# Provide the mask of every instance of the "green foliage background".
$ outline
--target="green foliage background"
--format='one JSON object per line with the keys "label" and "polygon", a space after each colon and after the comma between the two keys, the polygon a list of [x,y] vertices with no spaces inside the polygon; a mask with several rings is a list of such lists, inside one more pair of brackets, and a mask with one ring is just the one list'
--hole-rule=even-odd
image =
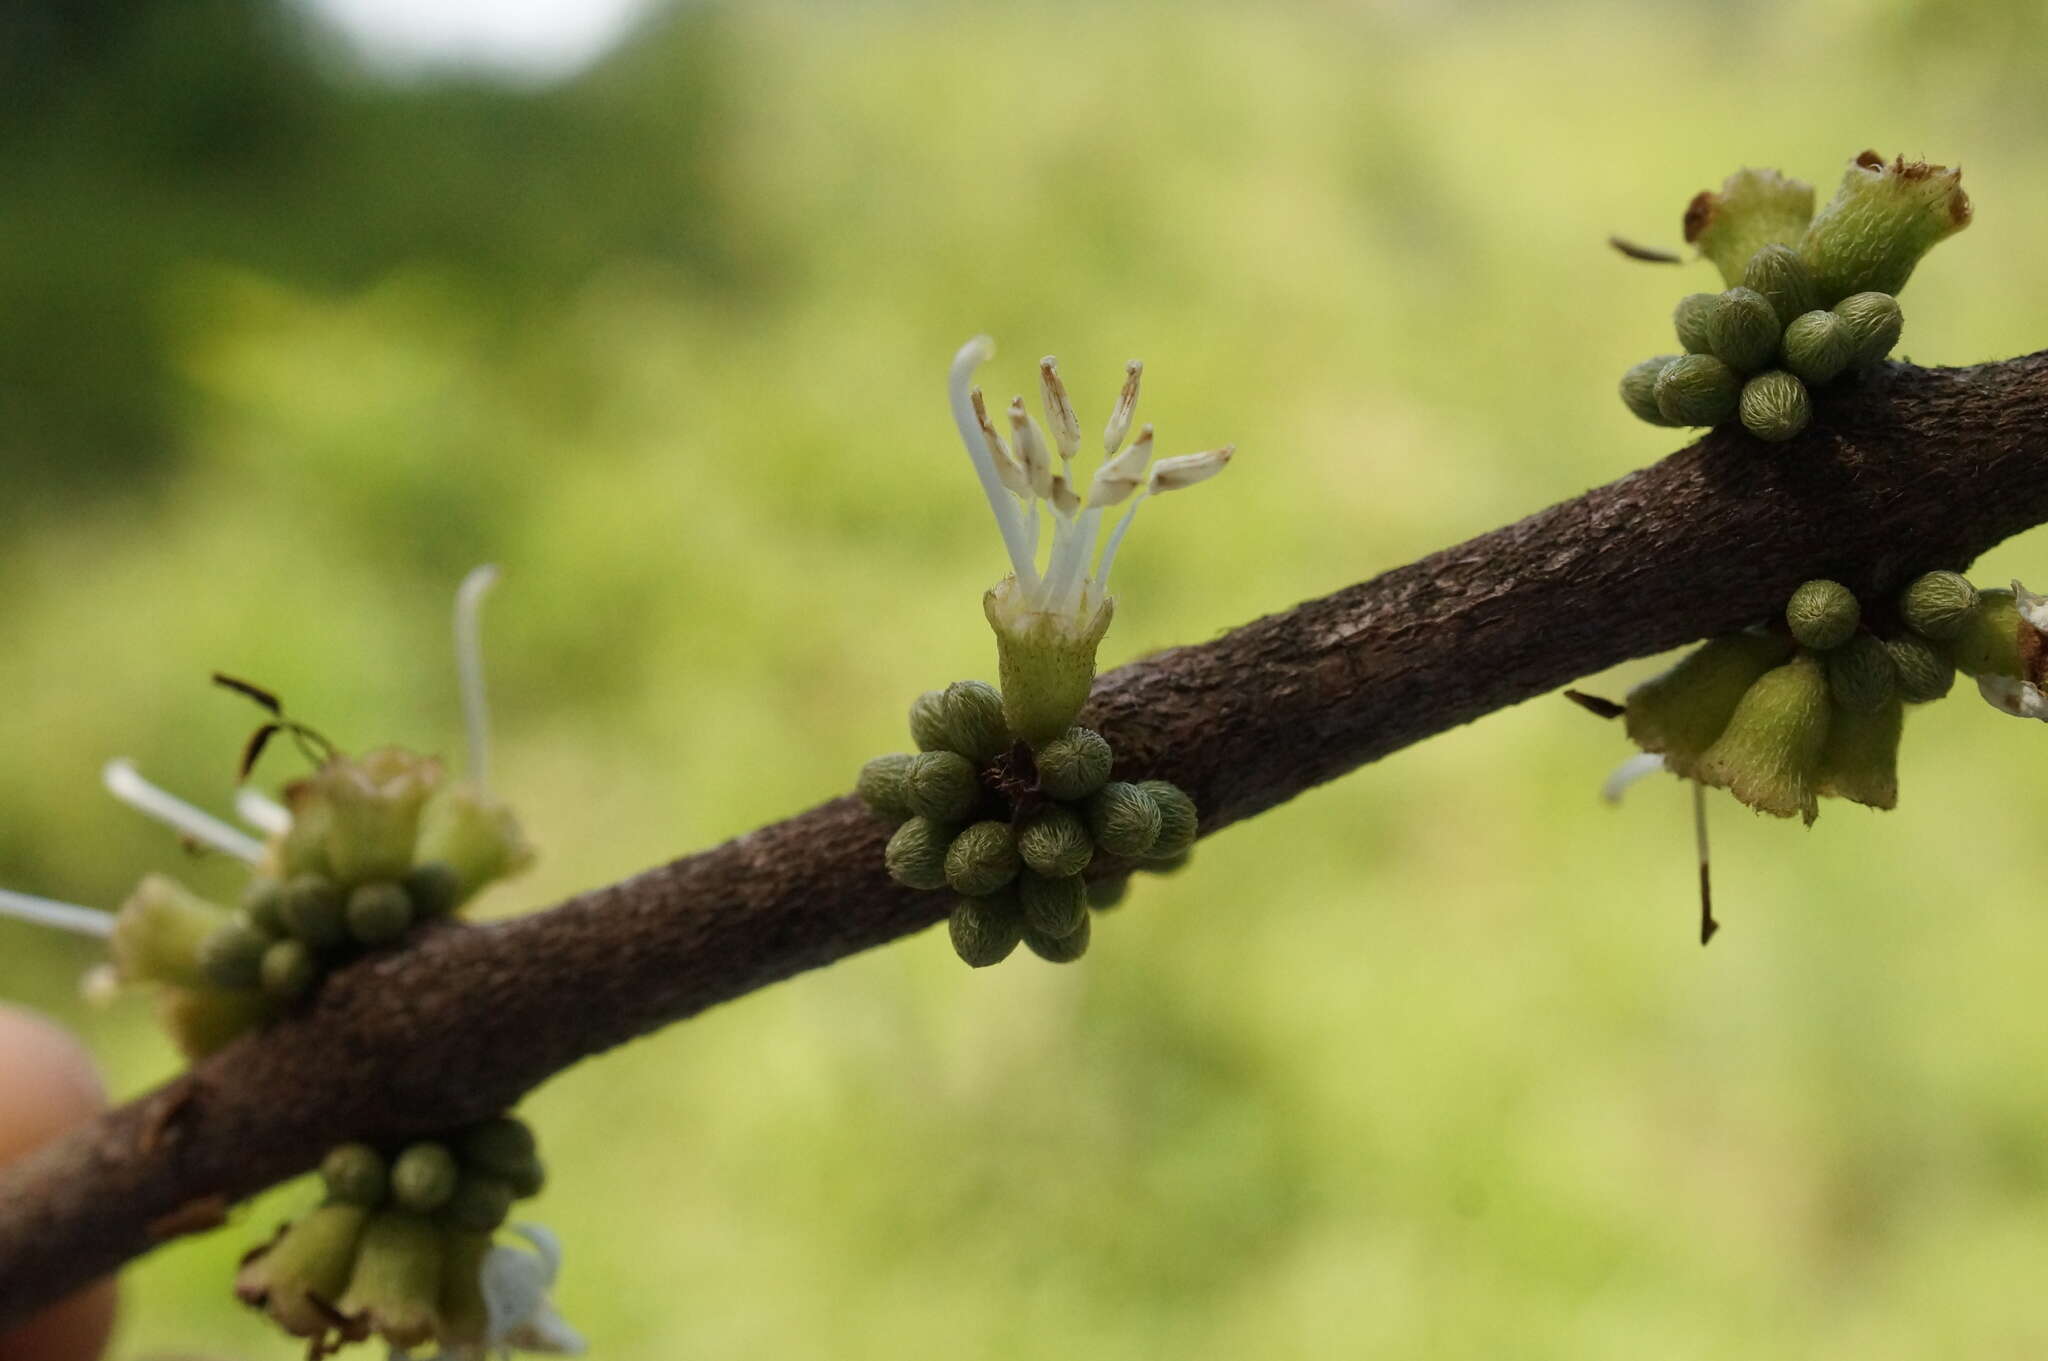
{"label": "green foliage background", "polygon": [[[1911,358],[1957,364],[2029,351],[2048,337],[2040,8],[1970,4],[1075,4],[690,7],[565,86],[378,85],[265,10],[214,0],[106,15],[19,51],[0,146],[0,883],[110,907],[151,867],[224,891],[234,878],[97,794],[99,762],[126,753],[161,781],[222,807],[252,711],[204,684],[212,668],[261,679],[347,746],[397,741],[460,755],[446,605],[467,565],[505,566],[488,620],[501,782],[545,854],[490,910],[517,912],[842,793],[863,758],[904,745],[901,711],[919,688],[994,671],[978,600],[1002,559],[942,405],[946,359],[981,329],[1004,345],[988,382],[1006,392],[1055,350],[1091,423],[1136,354],[1164,453],[1238,442],[1228,480],[1148,511],[1123,555],[1107,665],[1327,592],[1615,477],[1672,447],[1614,399],[1621,369],[1670,345],[1666,309],[1712,273],[1625,264],[1602,244],[1609,231],[1671,244],[1687,197],[1743,163],[1777,164],[1823,187],[1865,146],[1965,164],[1978,223],[1927,261],[1904,298]],[[556,1172],[536,1211],[569,1245],[558,1301],[604,1357],[1831,1357],[2034,1354],[2048,1347],[2048,1027],[2040,1018],[2042,734],[1959,694],[1910,723],[1897,814],[1833,806],[1811,832],[1715,806],[1722,937],[1697,949],[1686,798],[1660,781],[1614,812],[1594,797],[1623,740],[1554,698],[1446,734],[1203,844],[1192,873],[1140,886],[1081,966],[964,971],[931,933],[774,988],[571,1071],[530,1100]],[[131,1271],[116,1354],[293,1355],[227,1297],[232,1260],[308,1197],[290,1186]],[[80,1026],[126,1097],[173,1070],[141,1003],[96,1014],[74,999],[96,947],[0,925],[0,991]],[[2048,574],[2038,532],[1987,556],[1979,580]],[[1647,660],[1588,683],[1615,694],[1654,668]]]}

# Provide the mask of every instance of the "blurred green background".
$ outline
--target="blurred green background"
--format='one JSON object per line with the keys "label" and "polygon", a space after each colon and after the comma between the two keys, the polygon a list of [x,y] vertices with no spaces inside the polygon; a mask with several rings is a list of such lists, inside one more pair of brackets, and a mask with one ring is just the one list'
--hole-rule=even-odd
{"label": "blurred green background", "polygon": [[[1912,359],[1967,364],[2048,343],[2041,6],[1823,0],[1738,5],[1413,3],[704,6],[653,10],[619,49],[558,81],[367,69],[300,11],[254,0],[25,5],[0,35],[0,884],[110,907],[150,868],[226,893],[236,879],[98,793],[111,755],[221,810],[254,711],[205,683],[213,668],[260,679],[346,746],[397,741],[460,756],[446,609],[462,571],[489,559],[506,571],[487,618],[498,772],[545,858],[488,907],[520,912],[838,795],[866,756],[903,747],[902,709],[920,688],[994,670],[978,600],[1002,554],[945,414],[941,379],[959,341],[985,329],[1004,346],[986,381],[1007,396],[1055,351],[1091,425],[1138,354],[1163,453],[1238,442],[1228,481],[1148,511],[1122,556],[1106,666],[1326,592],[1609,480],[1673,447],[1615,400],[1618,373],[1669,344],[1668,307],[1713,274],[1624,263],[1607,233],[1673,246],[1686,199],[1741,164],[1775,164],[1829,189],[1863,147],[1964,164],[1977,224],[1929,258],[1905,298]],[[568,1072],[529,1101],[556,1173],[536,1212],[568,1245],[557,1301],[605,1358],[1884,1357],[2048,1353],[2048,1026],[2041,1018],[2041,734],[1958,692],[1910,723],[1897,814],[1833,805],[1811,831],[1715,805],[1721,938],[1697,948],[1687,799],[1661,780],[1612,811],[1595,798],[1621,734],[1550,698],[1442,736],[1204,843],[1192,873],[1141,884],[1080,966],[965,971],[933,933],[784,984]],[[293,1185],[132,1269],[114,1355],[293,1356],[227,1293],[232,1262],[310,1196]],[[0,990],[81,1028],[125,1098],[175,1068],[140,1002],[92,1012],[75,994],[96,945],[0,924]],[[2048,533],[1984,558],[1979,581],[2048,573]],[[1614,695],[1655,667],[1647,660],[1587,682]]]}

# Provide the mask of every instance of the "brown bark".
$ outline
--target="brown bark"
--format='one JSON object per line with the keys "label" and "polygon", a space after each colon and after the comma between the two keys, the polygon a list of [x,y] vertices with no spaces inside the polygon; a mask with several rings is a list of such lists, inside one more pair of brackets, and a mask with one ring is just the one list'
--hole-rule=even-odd
{"label": "brown bark", "polygon": [[[1423,738],[1616,663],[1769,617],[1802,579],[1830,575],[1875,601],[1924,569],[1965,567],[1981,551],[2048,518],[2048,351],[2007,362],[1950,370],[1888,365],[1824,395],[1809,433],[1777,448],[1718,431],[1653,466],[1472,541],[1240,628],[1213,642],[1166,651],[1101,678],[1087,719],[1113,738],[1122,772],[1172,778],[1198,800],[1205,835]],[[0,1327],[149,1249],[182,1208],[234,1200],[306,1169],[343,1136],[381,1140],[432,1132],[500,1110],[570,1063],[754,989],[927,927],[945,915],[946,895],[902,890],[881,872],[885,827],[847,797],[520,920],[444,931],[335,975],[304,1012],[239,1041],[162,1089],[109,1113],[0,1175]]]}

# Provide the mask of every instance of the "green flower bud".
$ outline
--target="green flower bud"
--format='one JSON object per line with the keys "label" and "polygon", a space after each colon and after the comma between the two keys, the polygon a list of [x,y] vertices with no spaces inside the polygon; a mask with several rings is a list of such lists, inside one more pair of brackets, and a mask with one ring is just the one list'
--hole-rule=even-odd
{"label": "green flower bud", "polygon": [[921,752],[948,750],[946,731],[946,708],[944,692],[937,690],[922,692],[913,702],[909,711],[909,729],[914,742]]}
{"label": "green flower bud", "polygon": [[208,980],[215,986],[232,989],[250,989],[259,986],[262,957],[272,940],[256,928],[244,914],[237,914],[210,932],[202,943],[200,950],[200,965]]}
{"label": "green flower bud", "polygon": [[291,824],[277,845],[278,874],[284,881],[301,874],[315,874],[332,879],[334,871],[327,852],[327,840],[332,821],[332,809],[315,779],[295,781],[284,790],[284,798],[291,815]]}
{"label": "green flower bud", "polygon": [[449,1200],[458,1184],[459,1168],[453,1154],[441,1143],[428,1141],[412,1144],[403,1149],[392,1163],[389,1178],[391,1196],[400,1208],[426,1214],[439,1208]]}
{"label": "green flower bud", "polygon": [[1655,394],[1659,409],[1666,422],[1682,426],[1711,426],[1726,420],[1735,413],[1741,388],[1741,379],[1729,366],[1711,355],[1685,355],[1668,364],[1656,381]]}
{"label": "green flower bud", "polygon": [[260,875],[251,879],[243,894],[242,908],[251,923],[260,931],[269,936],[275,937],[287,934],[282,914],[284,886],[278,879]]}
{"label": "green flower bud", "polygon": [[1854,710],[1838,706],[1831,716],[1817,780],[1818,794],[1840,797],[1880,810],[1894,809],[1897,802],[1896,760],[1902,734],[1903,702],[1896,692],[1872,710]]}
{"label": "green flower bud", "polygon": [[274,942],[265,951],[260,964],[260,986],[265,995],[279,1002],[292,1002],[310,992],[320,978],[319,964],[309,947],[302,941],[293,938]]}
{"label": "green flower bud", "polygon": [[410,903],[414,920],[426,920],[450,914],[459,903],[462,891],[461,878],[453,866],[441,861],[430,861],[413,866],[400,882]]}
{"label": "green flower bud", "polygon": [[1768,634],[1747,632],[1715,637],[1700,646],[1667,671],[1637,686],[1628,696],[1623,717],[1629,738],[1645,751],[1664,755],[1667,768],[1681,777],[1692,778],[1701,757],[1722,734],[1745,693],[1756,680],[1788,658],[1792,649],[1786,641]]}
{"label": "green flower bud", "polygon": [[375,1149],[363,1143],[347,1143],[330,1150],[322,1161],[320,1174],[331,1200],[372,1209],[383,1201],[388,1191],[387,1163]]}
{"label": "green flower bud", "polygon": [[1012,740],[1004,718],[1002,697],[993,686],[978,680],[963,680],[950,684],[942,695],[947,749],[960,753],[980,766],[1010,748]]}
{"label": "green flower bud", "polygon": [[1049,878],[1027,873],[1018,882],[1018,893],[1026,928],[1044,938],[1062,939],[1079,930],[1088,917],[1087,889],[1079,877]]}
{"label": "green flower bud", "polygon": [[158,1020],[183,1055],[192,1060],[205,1057],[269,1018],[269,1003],[262,994],[251,991],[227,991],[209,987],[197,990],[168,985],[160,990],[157,1002]]}
{"label": "green flower bud", "polygon": [[513,1188],[516,1197],[522,1199],[538,1195],[545,1185],[545,1169],[543,1161],[536,1155],[521,1163],[504,1169],[501,1174]]}
{"label": "green flower bud", "polygon": [[905,788],[905,778],[913,757],[907,754],[892,754],[873,758],[864,765],[857,781],[856,794],[871,810],[880,816],[898,822],[912,815]]}
{"label": "green flower bud", "polygon": [[[1696,292],[1681,299],[1673,313],[1674,329],[1684,351],[1697,354],[1710,353],[1709,320],[1718,302],[1718,294]],[[1644,419],[1656,419],[1653,415]]]}
{"label": "green flower bud", "polygon": [[1055,964],[1072,963],[1086,954],[1092,932],[1091,918],[1084,912],[1079,926],[1069,934],[1059,937],[1048,936],[1034,929],[1027,923],[1023,930],[1022,939],[1027,946],[1042,959]]}
{"label": "green flower bud", "polygon": [[370,1211],[358,1205],[332,1202],[312,1210],[291,1225],[277,1240],[246,1258],[235,1279],[235,1294],[245,1303],[262,1310],[290,1335],[317,1338],[334,1329],[333,1307],[348,1284]]}
{"label": "green flower bud", "polygon": [[1056,878],[1079,874],[1092,859],[1094,847],[1082,818],[1067,808],[1054,806],[1031,819],[1018,832],[1016,842],[1018,852],[1024,864],[1037,874]]}
{"label": "green flower bud", "polygon": [[1021,864],[1015,838],[1007,824],[990,820],[975,823],[962,830],[948,846],[943,869],[947,884],[957,892],[969,896],[982,896],[996,892],[1017,877]]}
{"label": "green flower bud", "polygon": [[1897,295],[1920,258],[1937,243],[1970,224],[1972,209],[1967,195],[1960,189],[1960,171],[1899,159],[1888,166],[1876,152],[1866,151],[1852,161],[1833,199],[1812,219],[1799,250],[1811,270],[1824,304],[1867,290]]}
{"label": "green flower bud", "polygon": [[117,913],[110,940],[111,956],[123,983],[156,982],[197,989],[209,988],[211,982],[201,964],[201,949],[213,932],[230,921],[229,912],[195,894],[166,875],[146,875]]}
{"label": "green flower bud", "polygon": [[1891,295],[1879,292],[1855,293],[1835,304],[1832,310],[1841,321],[1852,345],[1852,363],[1860,366],[1879,362],[1892,351],[1902,332],[1903,318],[1900,306]]}
{"label": "green flower bud", "polygon": [[513,1186],[502,1178],[483,1173],[465,1172],[460,1175],[454,1191],[443,1209],[444,1220],[455,1228],[471,1232],[489,1232],[504,1223],[516,1198]]}
{"label": "green flower bud", "polygon": [[1127,896],[1130,884],[1130,876],[1125,875],[1112,878],[1103,878],[1089,881],[1087,885],[1087,895],[1090,906],[1096,910],[1110,910],[1120,905]]}
{"label": "green flower bud", "polygon": [[442,863],[454,872],[457,891],[451,907],[466,901],[493,882],[516,875],[530,866],[535,855],[510,807],[478,785],[465,781],[440,789],[421,810],[415,855],[390,878],[401,878],[412,864]]}
{"label": "green flower bud", "polygon": [[1901,694],[1906,703],[1924,703],[1943,698],[1953,686],[1956,665],[1946,655],[1925,640],[1910,634],[1885,641],[1885,647],[1897,670]]}
{"label": "green flower bud", "polygon": [[395,882],[372,882],[359,885],[351,891],[346,907],[346,918],[349,932],[357,942],[367,946],[383,945],[399,939],[411,928],[413,917],[412,903],[403,888]]}
{"label": "green flower bud", "polygon": [[1748,807],[1780,817],[1801,814],[1809,825],[1817,815],[1816,779],[1828,732],[1831,707],[1826,676],[1818,657],[1803,651],[1788,662],[1763,675],[1745,694],[1722,735],[1701,759],[1695,778],[1711,787],[1726,788]]}
{"label": "green flower bud", "polygon": [[1790,324],[1792,320],[1819,307],[1818,298],[1811,274],[1795,250],[1784,244],[1774,243],[1763,246],[1751,257],[1744,269],[1743,286],[1761,295],[1770,302],[1781,328]]}
{"label": "green flower bud", "polygon": [[1953,640],[1963,632],[1978,601],[1978,592],[1966,578],[1956,572],[1936,571],[1924,574],[1911,583],[1899,597],[1899,612],[1906,625],[1924,638],[1936,641]]}
{"label": "green flower bud", "polygon": [[904,777],[905,798],[915,816],[938,822],[958,823],[966,819],[982,799],[982,791],[976,768],[966,757],[950,751],[941,750],[925,752],[913,757]]}
{"label": "green flower bud", "polygon": [[2020,619],[2014,594],[2001,588],[1982,591],[1976,606],[1968,615],[1962,628],[1949,643],[1949,653],[1957,668],[1974,677],[1997,676],[2020,679],[2024,674],[2019,651]]}
{"label": "green flower bud", "polygon": [[1831,695],[1839,710],[1861,714],[1874,713],[1895,701],[1899,693],[1898,672],[1891,655],[1881,640],[1868,633],[1860,633],[1824,657]]}
{"label": "green flower bud", "polygon": [[[439,761],[389,746],[354,758],[336,757],[321,768],[310,781],[319,797],[328,805],[330,817],[326,840],[327,856],[337,880],[346,885],[373,879],[398,879],[414,862],[423,808],[443,777]],[[423,858],[452,859],[446,854],[434,853]]]}
{"label": "green flower bud", "polygon": [[359,1315],[369,1330],[400,1350],[422,1345],[434,1336],[439,1326],[438,1304],[444,1272],[443,1236],[438,1225],[421,1214],[387,1210],[373,1213],[363,1230],[352,1273],[337,1307],[343,1315]]}
{"label": "green flower bud", "polygon": [[[1711,354],[1739,373],[1750,374],[1767,368],[1778,352],[1783,326],[1770,300],[1760,293],[1747,287],[1737,287],[1722,293],[1708,320],[1708,334]],[[1688,423],[1707,424],[1711,422],[1695,421]]]}
{"label": "green flower bud", "polygon": [[287,882],[282,910],[285,925],[292,936],[317,949],[331,949],[346,943],[348,936],[345,913],[346,900],[342,891],[333,881],[314,874],[301,874]]}
{"label": "green flower bud", "polygon": [[493,1230],[471,1230],[451,1226],[443,1230],[444,1265],[442,1291],[438,1302],[441,1330],[438,1342],[447,1356],[483,1356],[490,1323],[489,1307],[482,1290],[483,1267],[493,1245]]}
{"label": "green flower bud", "polygon": [[984,611],[998,642],[1000,686],[1008,730],[1035,748],[1063,734],[1073,724],[1092,690],[1097,648],[1113,615],[1113,600],[1105,597],[1090,612],[1085,605],[1075,614],[1031,610],[1023,605],[1024,593],[1010,576],[984,594]]}
{"label": "green flower bud", "polygon": [[1792,321],[1785,331],[1783,345],[1785,368],[1805,382],[1816,385],[1825,384],[1845,370],[1855,358],[1855,345],[1847,327],[1834,312],[1816,310],[1803,314]]}
{"label": "green flower bud", "polygon": [[890,838],[885,851],[885,864],[891,877],[907,887],[926,890],[945,887],[947,850],[953,837],[951,828],[923,817],[914,817],[901,825]]}
{"label": "green flower bud", "polygon": [[1113,754],[1107,741],[1094,731],[1083,727],[1072,727],[1062,736],[1038,748],[1035,754],[1040,790],[1056,800],[1075,802],[1093,794],[1108,781],[1113,762]]}
{"label": "green flower bud", "polygon": [[1111,854],[1132,857],[1144,856],[1156,842],[1164,824],[1160,807],[1146,792],[1135,785],[1122,782],[1112,782],[1105,785],[1088,801],[1086,809],[1090,829],[1096,843]]}
{"label": "green flower bud", "polygon": [[949,936],[957,955],[971,967],[980,968],[1000,963],[1012,953],[1022,937],[1022,915],[1015,892],[1006,892],[987,897],[959,899],[955,904],[949,919]]}
{"label": "green flower bud", "polygon": [[468,1168],[507,1178],[537,1158],[537,1142],[529,1126],[515,1116],[500,1116],[471,1127],[458,1136],[455,1146],[461,1162]]}
{"label": "green flower bud", "polygon": [[1199,828],[1198,812],[1192,798],[1171,782],[1160,780],[1146,780],[1136,786],[1151,797],[1160,810],[1162,817],[1161,832],[1146,855],[1148,859],[1167,859],[1185,852],[1197,839]]}
{"label": "green flower bud", "polygon": [[1839,647],[1853,637],[1860,623],[1860,609],[1853,593],[1839,583],[1825,579],[1816,579],[1804,583],[1795,591],[1785,607],[1785,618],[1795,640],[1805,647],[1818,651]]}
{"label": "green flower bud", "polygon": [[1664,426],[1672,424],[1663,417],[1658,406],[1655,391],[1656,380],[1676,356],[1659,356],[1637,363],[1624,374],[1619,386],[1620,396],[1630,411],[1640,419],[1655,425]]}
{"label": "green flower bud", "polygon": [[1742,425],[1756,438],[1772,443],[1785,442],[1800,433],[1810,421],[1812,411],[1810,398],[1806,388],[1795,376],[1781,370],[1774,370],[1751,378],[1742,390],[1739,409]]}
{"label": "green flower bud", "polygon": [[1812,219],[1815,195],[1811,185],[1785,177],[1775,170],[1745,168],[1728,177],[1719,192],[1703,191],[1693,199],[1684,216],[1684,240],[1697,245],[1701,255],[1713,261],[1728,285],[1739,283],[1749,260],[1763,247],[1772,243],[1797,244]]}

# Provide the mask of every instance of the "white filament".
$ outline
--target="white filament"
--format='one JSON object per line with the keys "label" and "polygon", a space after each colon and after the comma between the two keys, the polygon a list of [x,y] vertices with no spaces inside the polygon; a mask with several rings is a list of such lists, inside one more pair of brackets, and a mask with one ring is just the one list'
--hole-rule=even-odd
{"label": "white filament", "polygon": [[1666,769],[1663,755],[1652,753],[1639,753],[1623,761],[1608,777],[1601,787],[1601,798],[1612,804],[1619,804],[1625,792],[1636,783],[1650,774]]}
{"label": "white filament", "polygon": [[235,797],[236,815],[246,824],[268,836],[282,836],[288,832],[292,823],[291,814],[284,806],[255,789],[244,787],[237,791]]}
{"label": "white filament", "polygon": [[100,938],[111,936],[116,919],[113,914],[96,909],[0,889],[0,916],[6,916],[38,925]]}
{"label": "white filament", "polygon": [[124,758],[111,761],[103,768],[103,781],[108,791],[118,800],[171,827],[187,837],[251,864],[257,863],[264,853],[261,844],[240,831],[154,785],[141,776],[131,761]]}
{"label": "white filament", "polygon": [[949,374],[949,401],[958,431],[969,454],[999,528],[1014,571],[1021,586],[1036,586],[1037,578],[1031,547],[1027,543],[1020,510],[1003,486],[995,468],[993,451],[989,451],[973,409],[970,393],[975,368],[995,355],[994,343],[988,336],[976,336],[961,347],[953,360]]}
{"label": "white filament", "polygon": [[454,610],[454,636],[460,691],[467,738],[471,779],[480,789],[487,786],[489,777],[488,712],[480,634],[480,613],[483,600],[499,578],[499,568],[487,564],[475,568],[463,579],[456,594]]}

